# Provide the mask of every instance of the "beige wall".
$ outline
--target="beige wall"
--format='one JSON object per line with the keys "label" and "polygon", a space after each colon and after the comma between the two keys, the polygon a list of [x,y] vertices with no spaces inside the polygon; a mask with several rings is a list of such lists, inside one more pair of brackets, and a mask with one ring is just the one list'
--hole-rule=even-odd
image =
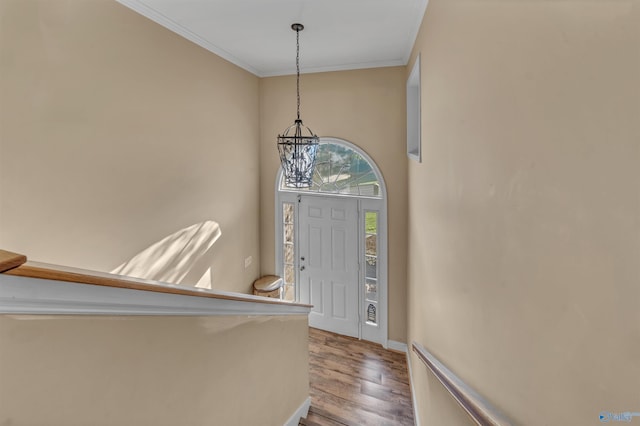
{"label": "beige wall", "polygon": [[[301,77],[301,115],[305,123],[319,136],[334,137],[348,140],[361,148],[370,155],[382,172],[388,191],[389,259],[389,339],[405,342],[406,336],[406,207],[407,188],[405,134],[405,75],[404,67],[385,68],[340,72],[305,74]],[[275,268],[274,245],[274,214],[275,180],[279,165],[276,143],[277,135],[294,122],[296,109],[295,76],[285,76],[260,79],[261,153],[260,187],[261,195],[261,235],[262,273],[273,273]]]}
{"label": "beige wall", "polygon": [[[258,173],[259,149],[259,79],[111,0],[75,1],[0,0],[0,8],[0,234],[0,247],[25,254],[35,260],[109,272],[160,241],[165,240],[151,253],[152,259],[183,250],[187,244],[192,253],[190,265],[179,265],[184,283],[193,284],[202,279],[206,287],[210,270],[215,288],[245,292],[259,273]],[[209,251],[206,246],[210,238],[187,231],[210,220],[218,223],[223,233]],[[244,258],[251,255],[255,262],[245,271]]]}
{"label": "beige wall", "polygon": [[[638,1],[499,1],[431,0],[410,62],[420,52],[422,59],[422,136],[423,162],[409,164],[409,339],[422,343],[449,367],[520,424],[597,425],[599,411],[639,411],[638,386],[640,382],[640,131],[640,10]],[[454,405],[444,405],[441,388],[413,355],[412,362],[422,424],[465,424],[465,419]]]}
{"label": "beige wall", "polygon": [[165,426],[228,425],[283,425],[308,396],[307,316],[281,317],[55,317],[1,316],[0,324],[0,424],[16,426],[133,425]]}

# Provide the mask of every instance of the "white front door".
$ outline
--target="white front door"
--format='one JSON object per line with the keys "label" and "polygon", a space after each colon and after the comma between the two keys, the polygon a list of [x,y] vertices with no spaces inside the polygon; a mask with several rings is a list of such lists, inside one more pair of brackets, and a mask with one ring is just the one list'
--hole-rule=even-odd
{"label": "white front door", "polygon": [[313,327],[359,338],[359,322],[358,311],[359,307],[358,232],[358,223],[357,200],[346,198],[337,198],[314,196],[301,196],[299,204],[299,262],[300,302],[313,305],[309,318],[309,324]]}

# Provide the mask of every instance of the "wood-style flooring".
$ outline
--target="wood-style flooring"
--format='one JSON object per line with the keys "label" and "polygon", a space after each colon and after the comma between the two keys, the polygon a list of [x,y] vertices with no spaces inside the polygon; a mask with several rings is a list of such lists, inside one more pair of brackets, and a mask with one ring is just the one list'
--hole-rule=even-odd
{"label": "wood-style flooring", "polygon": [[301,420],[300,425],[321,426],[414,425],[413,410],[405,354],[384,349],[380,345],[311,328],[309,332],[310,342],[309,346],[311,407],[307,418]]}

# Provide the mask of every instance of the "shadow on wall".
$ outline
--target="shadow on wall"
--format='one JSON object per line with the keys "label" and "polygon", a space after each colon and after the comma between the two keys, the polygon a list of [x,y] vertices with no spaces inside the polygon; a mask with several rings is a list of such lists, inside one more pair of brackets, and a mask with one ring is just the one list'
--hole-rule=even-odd
{"label": "shadow on wall", "polygon": [[[221,230],[219,224],[213,221],[205,221],[182,229],[168,236],[139,253],[129,260],[111,271],[111,273],[145,279],[154,280],[180,285],[198,261],[206,254],[221,235]],[[211,288],[211,271],[209,267],[202,275],[195,286],[201,288]]]}

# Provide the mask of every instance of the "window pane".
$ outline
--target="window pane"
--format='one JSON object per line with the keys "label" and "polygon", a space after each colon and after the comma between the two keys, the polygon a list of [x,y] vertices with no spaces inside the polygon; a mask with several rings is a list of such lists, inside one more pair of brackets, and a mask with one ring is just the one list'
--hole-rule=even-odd
{"label": "window pane", "polygon": [[375,257],[370,256],[366,256],[365,267],[365,276],[368,278],[377,278],[377,258]]}
{"label": "window pane", "polygon": [[283,222],[286,223],[293,223],[293,218],[294,213],[293,204],[291,203],[283,203]]}
{"label": "window pane", "polygon": [[365,218],[366,226],[365,230],[367,234],[377,234],[377,217],[378,213],[369,211],[365,213]]}
{"label": "window pane", "polygon": [[285,285],[284,290],[284,300],[290,301],[294,301],[295,299],[295,289],[294,285]]}
{"label": "window pane", "polygon": [[294,269],[293,265],[285,265],[284,268],[285,272],[284,275],[284,280],[285,284],[294,284],[294,278],[295,274],[294,273]]}
{"label": "window pane", "polygon": [[284,242],[287,243],[293,243],[293,237],[294,231],[293,229],[294,225],[292,224],[285,224],[284,227]]}
{"label": "window pane", "polygon": [[291,244],[285,244],[284,247],[284,260],[285,264],[293,264],[294,262],[294,254],[293,245]]}
{"label": "window pane", "polygon": [[369,303],[367,309],[366,315],[367,319],[367,323],[376,324],[377,324],[377,312],[376,307],[374,303]]}
{"label": "window pane", "polygon": [[365,239],[366,245],[366,255],[371,256],[376,256],[377,254],[377,236],[375,235],[366,235]]}
{"label": "window pane", "polygon": [[376,301],[378,300],[377,295],[377,280],[367,278],[366,280],[365,287],[365,291],[366,299],[372,301]]}

